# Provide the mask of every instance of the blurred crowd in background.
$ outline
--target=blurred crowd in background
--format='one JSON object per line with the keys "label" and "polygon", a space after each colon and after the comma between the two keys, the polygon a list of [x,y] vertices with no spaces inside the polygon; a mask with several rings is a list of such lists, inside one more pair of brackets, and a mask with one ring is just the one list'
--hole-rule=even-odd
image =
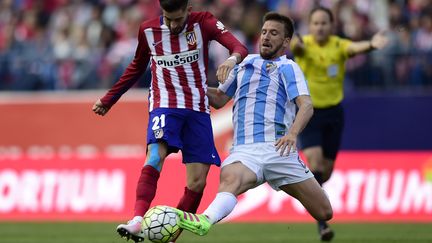
{"label": "blurred crowd in background", "polygon": [[[161,15],[158,0],[0,0],[0,91],[106,89],[116,82],[133,57],[137,43],[137,35],[139,26],[142,21]],[[346,89],[351,91],[374,90],[432,90],[432,0],[267,0],[189,0],[195,11],[209,11],[222,21],[248,48],[250,52],[256,52],[262,17],[266,11],[278,11],[291,17],[296,23],[296,31],[306,35],[309,10],[319,5],[331,8],[335,15],[335,34],[354,40],[368,39],[377,31],[386,30],[391,42],[385,49],[352,58],[347,64]],[[218,85],[214,74],[218,64],[228,57],[227,51],[217,43],[210,48],[209,75],[210,86]],[[150,73],[146,72],[135,87],[148,87]]]}

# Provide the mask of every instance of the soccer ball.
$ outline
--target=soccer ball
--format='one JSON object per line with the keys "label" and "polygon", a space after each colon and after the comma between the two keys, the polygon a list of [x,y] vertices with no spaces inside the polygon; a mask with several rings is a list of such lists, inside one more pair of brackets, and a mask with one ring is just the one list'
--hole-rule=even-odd
{"label": "soccer ball", "polygon": [[177,237],[180,232],[180,229],[177,223],[178,223],[179,219],[175,211],[171,207],[165,206],[155,206],[147,211],[147,212],[144,216],[142,224],[142,229],[146,238],[155,243],[166,243]]}

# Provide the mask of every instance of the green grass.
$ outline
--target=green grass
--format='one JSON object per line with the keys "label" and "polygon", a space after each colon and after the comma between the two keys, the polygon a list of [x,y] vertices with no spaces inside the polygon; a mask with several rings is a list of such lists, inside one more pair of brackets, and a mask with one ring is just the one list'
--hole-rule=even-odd
{"label": "green grass", "polygon": [[[119,237],[115,231],[116,223],[26,223],[2,222],[0,225],[0,243],[100,243],[124,243],[125,241]],[[315,224],[301,224],[288,223],[284,224],[220,224],[213,227],[208,235],[202,237],[196,236],[188,232],[184,232],[177,243],[276,243],[298,243],[319,242]],[[432,223],[426,224],[343,224],[331,224],[336,233],[336,238],[331,242],[368,243],[432,243]]]}

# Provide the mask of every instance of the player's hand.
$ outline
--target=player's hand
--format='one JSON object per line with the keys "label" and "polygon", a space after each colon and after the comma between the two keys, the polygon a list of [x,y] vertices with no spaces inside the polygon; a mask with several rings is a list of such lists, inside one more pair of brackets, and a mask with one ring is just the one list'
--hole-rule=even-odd
{"label": "player's hand", "polygon": [[305,49],[305,45],[302,37],[297,31],[293,36],[292,39],[293,44],[294,42],[294,48],[301,49],[299,50],[303,50]]}
{"label": "player's hand", "polygon": [[297,135],[296,135],[289,133],[288,134],[282,137],[275,142],[276,150],[276,151],[280,151],[280,155],[283,156],[288,156],[289,154],[292,150],[295,151],[296,149],[296,145]]}
{"label": "player's hand", "polygon": [[103,104],[100,100],[100,99],[96,101],[92,108],[93,112],[98,115],[104,116],[109,110],[109,108],[103,105]]}
{"label": "player's hand", "polygon": [[380,31],[374,35],[371,40],[371,44],[373,48],[377,49],[381,49],[385,47],[388,44],[389,40],[387,36],[385,35],[385,31]]}
{"label": "player's hand", "polygon": [[227,79],[229,74],[236,64],[236,61],[232,59],[226,59],[218,68],[216,74],[217,78],[220,83],[224,83],[226,79]]}
{"label": "player's hand", "polygon": [[293,37],[294,40],[296,40],[296,45],[298,45],[302,47],[304,47],[304,43],[301,35],[297,32],[296,32]]}

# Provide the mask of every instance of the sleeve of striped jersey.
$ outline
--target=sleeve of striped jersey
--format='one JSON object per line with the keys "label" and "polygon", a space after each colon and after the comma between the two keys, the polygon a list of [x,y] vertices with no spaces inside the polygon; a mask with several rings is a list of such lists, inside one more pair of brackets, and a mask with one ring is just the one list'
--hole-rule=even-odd
{"label": "sleeve of striped jersey", "polygon": [[218,89],[225,93],[227,96],[232,97],[234,96],[237,88],[237,79],[238,65],[236,65],[232,71],[230,73],[227,79],[224,83],[219,85]]}
{"label": "sleeve of striped jersey", "polygon": [[301,95],[310,95],[304,75],[300,68],[296,63],[292,62],[290,64],[286,64],[282,65],[281,69],[281,77],[285,85],[287,94],[290,101],[292,101],[297,97]]}
{"label": "sleeve of striped jersey", "polygon": [[228,49],[230,54],[235,53],[239,53],[243,59],[247,56],[248,52],[247,48],[230,32],[226,28],[223,24],[219,21],[209,12],[205,12],[205,15],[203,19],[204,23],[203,26],[209,34],[210,40],[215,40]]}
{"label": "sleeve of striped jersey", "polygon": [[101,101],[105,106],[110,107],[116,103],[124,93],[130,89],[136,82],[139,78],[145,71],[147,67],[150,57],[150,53],[147,41],[144,32],[144,28],[142,24],[139,29],[138,38],[138,45],[135,54],[134,58],[128,66],[120,78],[106,94],[101,100]]}

